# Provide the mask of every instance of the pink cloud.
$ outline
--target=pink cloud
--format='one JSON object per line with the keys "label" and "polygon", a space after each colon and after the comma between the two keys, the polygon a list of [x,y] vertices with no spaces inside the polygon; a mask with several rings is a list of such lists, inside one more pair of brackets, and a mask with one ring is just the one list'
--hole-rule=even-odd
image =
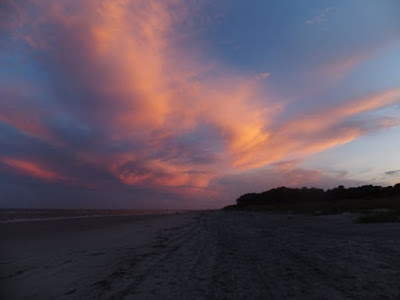
{"label": "pink cloud", "polygon": [[[73,95],[66,97],[67,92],[53,95],[64,113],[84,122],[96,134],[96,140],[89,146],[79,150],[73,149],[76,159],[106,171],[125,185],[175,189],[207,189],[220,178],[258,168],[283,160],[303,158],[324,150],[349,142],[367,132],[360,124],[346,124],[351,117],[399,102],[400,89],[394,89],[357,99],[350,99],[337,107],[326,108],[297,117],[285,123],[276,123],[276,118],[284,109],[281,103],[273,102],[260,81],[268,80],[270,73],[242,76],[234,73],[215,61],[206,61],[193,48],[191,53],[180,43],[183,36],[176,31],[176,27],[189,17],[184,3],[177,1],[154,2],[150,1],[75,1],[31,1],[17,8],[21,15],[12,27],[15,35],[27,43],[32,52],[46,54],[47,61],[42,61],[55,83]],[[63,139],[47,127],[45,120],[56,113],[44,111],[36,103],[27,101],[33,105],[24,111],[21,101],[15,111],[11,105],[7,105],[0,116],[0,120],[11,125],[28,134],[53,142]],[[6,164],[15,169],[46,181],[69,182],[65,177],[32,163],[9,159]],[[316,170],[306,171],[280,164],[280,171],[288,176],[282,178],[295,185],[318,181],[322,174]],[[213,159],[196,160],[187,158],[210,153]],[[392,126],[387,121],[377,127]],[[185,143],[193,143],[192,147],[184,147]],[[33,7],[41,13],[35,16]],[[76,100],[74,92],[82,96]],[[60,147],[69,147],[61,142]]]}
{"label": "pink cloud", "polygon": [[35,101],[35,96],[38,95],[38,91],[34,87],[20,83],[19,85],[4,87],[6,86],[1,87],[0,94],[1,101],[0,108],[0,121],[10,124],[22,132],[26,134],[34,136],[44,140],[50,141],[55,139],[50,129],[45,125],[44,120],[49,114],[49,109],[39,103],[40,102]]}
{"label": "pink cloud", "polygon": [[2,163],[11,168],[14,172],[19,173],[23,175],[40,179],[49,182],[71,182],[70,178],[52,170],[35,162],[30,161],[17,158],[5,157],[0,159]]}

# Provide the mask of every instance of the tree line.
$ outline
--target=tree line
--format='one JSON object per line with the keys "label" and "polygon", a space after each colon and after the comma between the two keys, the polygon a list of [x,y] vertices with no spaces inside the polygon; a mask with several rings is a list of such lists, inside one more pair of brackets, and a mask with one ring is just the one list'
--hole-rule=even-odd
{"label": "tree line", "polygon": [[397,185],[385,187],[370,185],[366,185],[358,187],[345,188],[344,186],[339,186],[335,188],[326,190],[315,188],[294,188],[280,187],[271,189],[261,193],[248,193],[241,196],[236,200],[237,206],[241,207],[263,205],[271,205],[307,202],[333,202],[337,200],[356,199],[374,199],[394,197],[400,197],[400,182]]}

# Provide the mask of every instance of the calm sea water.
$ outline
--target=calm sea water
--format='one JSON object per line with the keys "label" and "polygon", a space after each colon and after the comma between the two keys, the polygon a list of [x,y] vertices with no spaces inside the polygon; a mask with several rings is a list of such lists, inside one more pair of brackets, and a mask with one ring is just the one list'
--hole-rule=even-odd
{"label": "calm sea water", "polygon": [[125,210],[103,209],[0,209],[0,223],[31,221],[47,219],[81,218],[88,217],[108,216],[129,215],[145,215],[164,214],[179,213],[183,211],[175,210]]}

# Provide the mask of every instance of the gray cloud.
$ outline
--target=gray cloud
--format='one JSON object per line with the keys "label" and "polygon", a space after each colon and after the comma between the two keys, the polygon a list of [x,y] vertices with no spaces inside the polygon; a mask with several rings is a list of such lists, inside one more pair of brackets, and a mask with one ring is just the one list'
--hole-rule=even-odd
{"label": "gray cloud", "polygon": [[400,175],[400,170],[393,170],[385,172],[386,175],[392,175],[390,176],[395,175]]}

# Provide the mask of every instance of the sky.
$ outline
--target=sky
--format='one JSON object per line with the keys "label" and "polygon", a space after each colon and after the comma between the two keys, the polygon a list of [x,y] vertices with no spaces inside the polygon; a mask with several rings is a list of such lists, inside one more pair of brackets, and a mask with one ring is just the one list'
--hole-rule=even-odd
{"label": "sky", "polygon": [[243,193],[259,192],[280,186],[332,188],[339,185],[356,186],[365,184],[392,185],[400,181],[400,2],[396,0],[278,0],[219,0],[165,0],[161,1],[141,0],[3,0],[0,7],[0,207],[63,208],[86,208],[193,209],[218,208],[232,203]]}

